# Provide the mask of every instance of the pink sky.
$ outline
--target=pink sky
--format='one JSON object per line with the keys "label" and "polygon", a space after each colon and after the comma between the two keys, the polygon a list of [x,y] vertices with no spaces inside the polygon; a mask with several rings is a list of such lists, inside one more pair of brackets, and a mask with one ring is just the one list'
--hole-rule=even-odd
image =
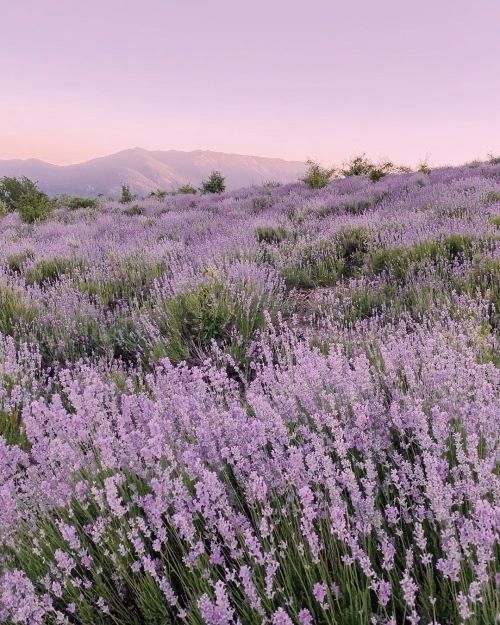
{"label": "pink sky", "polygon": [[0,158],[35,157],[57,163],[75,162],[134,146],[152,149],[205,149],[297,159],[316,158],[326,163],[337,163],[364,150],[371,158],[390,157],[397,162],[414,164],[427,157],[432,164],[459,163],[500,151],[500,0],[355,0],[250,0],[14,0],[7,1],[1,9],[0,64]]}

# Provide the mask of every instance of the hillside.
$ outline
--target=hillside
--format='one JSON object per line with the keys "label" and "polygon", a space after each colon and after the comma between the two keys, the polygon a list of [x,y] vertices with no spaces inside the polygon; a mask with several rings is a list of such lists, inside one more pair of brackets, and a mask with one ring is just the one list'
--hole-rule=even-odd
{"label": "hillside", "polygon": [[59,203],[43,222],[25,223],[15,211],[0,218],[0,623],[27,625],[396,625],[493,625],[500,610],[498,583],[500,396],[500,163],[383,176],[374,183],[365,175],[352,175],[314,191],[303,183],[245,188],[220,195],[179,195],[128,202],[98,200],[97,205],[73,210]]}
{"label": "hillside", "polygon": [[101,193],[107,196],[116,196],[119,192],[122,184],[128,184],[133,193],[144,195],[159,188],[169,190],[190,182],[197,186],[207,177],[212,170],[220,170],[225,176],[228,190],[272,180],[284,183],[295,181],[304,171],[305,165],[301,162],[200,150],[187,152],[173,150],[165,151],[150,151],[139,148],[134,148],[77,164],[60,166],[34,159],[22,160],[0,160],[0,176],[25,176],[38,181],[41,189],[51,195],[62,194],[87,195],[94,196]]}

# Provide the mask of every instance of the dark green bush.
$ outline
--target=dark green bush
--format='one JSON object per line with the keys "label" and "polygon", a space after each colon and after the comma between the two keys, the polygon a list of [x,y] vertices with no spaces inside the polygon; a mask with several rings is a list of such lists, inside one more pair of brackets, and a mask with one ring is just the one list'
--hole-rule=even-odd
{"label": "dark green bush", "polygon": [[157,199],[158,200],[163,200],[168,194],[169,193],[165,190],[158,189],[155,191],[150,192],[148,197]]}
{"label": "dark green bush", "polygon": [[4,176],[0,181],[0,199],[4,204],[9,212],[17,211],[17,206],[23,195],[29,192],[33,192],[38,191],[37,184],[28,178],[24,177],[19,178]]}
{"label": "dark green bush", "polygon": [[225,179],[219,171],[213,171],[207,180],[202,182],[201,192],[205,194],[213,193],[217,193],[219,194],[225,192]]}
{"label": "dark green bush", "polygon": [[[179,187],[176,191],[177,194],[196,194],[197,190],[194,186],[189,183],[188,183]],[[222,191],[224,190],[223,188]],[[218,192],[220,191],[215,191]]]}
{"label": "dark green bush", "polygon": [[359,227],[341,230],[335,237],[339,256],[343,264],[342,271],[342,275],[346,277],[353,277],[359,273],[362,269],[364,264],[366,255],[369,249],[371,238],[369,232],[364,228]]}
{"label": "dark green bush", "polygon": [[237,293],[230,291],[219,279],[215,278],[188,291],[179,293],[163,304],[162,311],[157,320],[158,326],[163,338],[162,344],[157,346],[155,353],[156,357],[167,356],[174,364],[184,360],[192,362],[200,362],[204,353],[210,346],[212,340],[224,346],[240,365],[245,365],[248,345],[256,330],[264,326],[264,308],[272,307],[271,301],[264,301],[263,296],[254,290],[252,286],[246,285]]}
{"label": "dark green bush", "polygon": [[144,208],[138,204],[134,204],[123,211],[126,215],[130,216],[134,216],[143,215],[144,213]]}
{"label": "dark green bush", "polygon": [[98,200],[90,198],[78,197],[74,196],[69,198],[67,202],[67,206],[69,210],[76,210],[84,208],[98,208]]}
{"label": "dark green bush", "polygon": [[259,243],[264,242],[270,244],[277,244],[287,239],[291,236],[291,233],[283,227],[278,227],[264,226],[262,227],[257,227],[255,231],[256,237]]}

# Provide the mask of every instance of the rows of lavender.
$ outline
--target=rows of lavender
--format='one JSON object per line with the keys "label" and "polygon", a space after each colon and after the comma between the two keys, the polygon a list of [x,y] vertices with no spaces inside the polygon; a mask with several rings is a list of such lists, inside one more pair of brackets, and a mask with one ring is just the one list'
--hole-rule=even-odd
{"label": "rows of lavender", "polygon": [[24,224],[15,212],[0,218],[0,622],[9,624],[224,625],[417,625],[493,625],[500,611],[498,586],[500,384],[498,340],[500,296],[500,165],[486,164],[385,176],[375,182],[362,175],[340,179],[317,191],[303,184],[269,185],[218,195],[149,198],[128,207],[116,201],[78,209],[59,207],[47,221]]}

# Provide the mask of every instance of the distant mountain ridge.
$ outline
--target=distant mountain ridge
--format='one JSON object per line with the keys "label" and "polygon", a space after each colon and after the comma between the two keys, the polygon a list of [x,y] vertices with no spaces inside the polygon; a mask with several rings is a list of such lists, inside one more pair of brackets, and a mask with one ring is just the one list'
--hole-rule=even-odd
{"label": "distant mountain ridge", "polygon": [[226,179],[226,185],[229,190],[253,184],[261,184],[266,181],[293,182],[305,172],[305,163],[275,158],[260,157],[201,150],[187,152],[175,150],[159,151],[152,151],[139,148],[132,148],[77,164],[67,165],[55,165],[36,159],[20,159],[0,160],[0,176],[25,176],[38,182],[41,189],[51,195],[61,194],[88,195],[93,196],[100,193],[113,196],[118,195],[122,184],[128,184],[132,192],[144,195],[158,188],[171,190],[183,184],[190,183],[197,187],[214,170],[220,170]]}

